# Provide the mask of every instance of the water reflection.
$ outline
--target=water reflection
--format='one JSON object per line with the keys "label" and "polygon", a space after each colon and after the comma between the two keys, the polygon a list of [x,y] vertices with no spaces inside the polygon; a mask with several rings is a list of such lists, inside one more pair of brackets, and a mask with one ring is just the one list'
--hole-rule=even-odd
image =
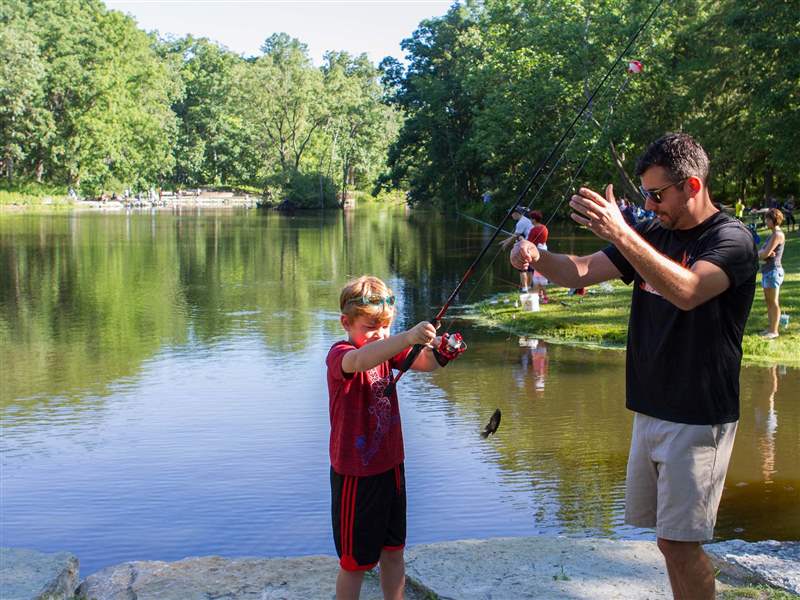
{"label": "water reflection", "polygon": [[[338,291],[349,276],[372,273],[387,281],[400,300],[399,329],[431,316],[448,296],[487,235],[481,226],[401,209],[285,216],[253,213],[5,215],[0,218],[0,392],[3,529],[4,544],[77,552],[85,573],[127,559],[177,559],[190,554],[281,555],[333,552],[329,529],[327,453],[328,417],[323,363],[329,346],[342,336],[337,309]],[[624,354],[613,351],[590,351],[481,328],[454,316],[446,326],[463,332],[471,350],[446,370],[403,377],[400,393],[408,466],[410,542],[535,533],[645,537],[653,534],[621,524],[631,416],[624,408]],[[719,537],[797,539],[800,535],[800,496],[800,375],[797,370],[747,368],[742,373],[742,418],[718,522]],[[516,287],[515,276],[502,255],[463,289],[455,305]],[[583,254],[596,248],[598,241],[553,228],[550,239],[561,249]],[[498,434],[483,441],[478,434],[496,407],[504,414]]]}
{"label": "water reflection", "polygon": [[515,370],[515,376],[518,388],[523,389],[528,388],[528,382],[532,381],[535,392],[539,394],[544,393],[548,367],[548,356],[547,343],[543,340],[523,336],[519,338],[519,345],[522,350],[520,361],[520,369]]}
{"label": "water reflection", "polygon": [[775,396],[778,390],[778,366],[768,367],[772,382],[772,386],[767,398],[766,413],[757,407],[755,411],[755,429],[763,433],[759,436],[759,448],[761,453],[762,477],[765,484],[772,484],[772,477],[775,471],[775,436],[778,425],[778,417],[775,408]]}

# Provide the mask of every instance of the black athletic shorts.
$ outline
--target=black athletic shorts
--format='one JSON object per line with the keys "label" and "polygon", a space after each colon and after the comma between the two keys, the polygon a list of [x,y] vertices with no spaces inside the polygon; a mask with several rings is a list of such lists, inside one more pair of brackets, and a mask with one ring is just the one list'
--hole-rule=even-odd
{"label": "black athletic shorts", "polygon": [[402,550],[406,539],[406,499],[404,465],[400,465],[376,476],[360,477],[338,474],[331,467],[332,517],[334,540],[341,567],[349,571],[369,570],[377,564],[382,550]]}

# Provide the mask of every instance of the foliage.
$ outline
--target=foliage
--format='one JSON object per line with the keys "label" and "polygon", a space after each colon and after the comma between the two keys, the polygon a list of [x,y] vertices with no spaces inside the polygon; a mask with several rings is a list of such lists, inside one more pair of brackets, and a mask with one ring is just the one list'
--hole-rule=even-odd
{"label": "foliage", "polygon": [[267,37],[259,56],[245,58],[203,38],[160,39],[137,29],[134,19],[105,7],[100,0],[6,0],[0,8],[0,48],[5,59],[0,69],[0,171],[19,194],[28,181],[73,187],[86,195],[161,187],[239,186],[308,206],[337,206],[348,189],[370,190],[384,168],[387,149],[400,127],[400,112],[384,103],[377,70],[364,55],[354,57],[342,52],[328,54],[322,67],[314,67],[304,44],[282,32]]}
{"label": "foliage", "polygon": [[[381,64],[388,99],[408,115],[396,143],[390,148],[390,182],[409,189],[412,202],[430,202],[459,210],[479,202],[483,191],[491,191],[497,207],[508,206],[558,140],[622,48],[651,11],[655,3],[638,0],[609,0],[593,3],[570,0],[469,0],[453,6],[444,16],[424,21],[403,44],[409,67],[389,58]],[[626,59],[641,58],[646,70],[639,76],[627,76],[619,66],[566,143],[562,162],[558,153],[547,166],[555,171],[537,197],[538,183],[527,199],[554,211],[569,190],[567,185],[583,158],[597,145],[578,181],[626,183],[626,177],[615,165],[612,144],[627,175],[633,171],[634,161],[648,143],[666,131],[683,130],[693,133],[712,155],[712,186],[718,199],[730,201],[741,195],[753,203],[775,194],[795,193],[800,179],[800,51],[796,2],[761,3],[754,0],[711,3],[690,0],[677,4],[665,2]]]}

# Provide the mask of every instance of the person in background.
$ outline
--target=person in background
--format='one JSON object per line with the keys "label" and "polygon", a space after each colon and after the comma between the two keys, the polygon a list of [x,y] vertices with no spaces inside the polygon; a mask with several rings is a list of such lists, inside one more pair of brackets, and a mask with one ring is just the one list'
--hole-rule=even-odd
{"label": "person in background", "polygon": [[[533,227],[531,220],[526,216],[527,212],[527,208],[522,206],[516,206],[512,212],[512,217],[516,222],[514,233],[509,238],[499,243],[504,249],[508,249],[516,242],[520,240],[527,240],[528,235]],[[529,278],[527,272],[521,271],[519,276],[520,278],[520,293],[527,293],[529,288]]]}
{"label": "person in background", "polygon": [[[533,226],[527,236],[527,240],[534,244],[541,250],[548,250],[547,244],[549,236],[549,231],[547,227],[543,222],[543,213],[538,210],[534,210],[529,213]],[[532,292],[539,294],[540,304],[546,304],[550,302],[546,292],[546,287],[549,282],[545,276],[538,272],[531,266],[528,271],[531,284]]]}
{"label": "person in background", "polygon": [[741,198],[737,198],[734,207],[734,211],[735,217],[741,221],[744,215],[744,204]]}
{"label": "person in background", "polygon": [[785,244],[785,235],[780,227],[784,219],[783,214],[778,208],[770,208],[765,215],[765,223],[772,233],[758,252],[758,257],[765,262],[761,268],[762,278],[762,283],[768,315],[768,329],[761,333],[763,338],[772,339],[779,337],[778,327],[780,318],[779,293],[784,277],[784,271],[782,265],[782,257]]}
{"label": "person in background", "polygon": [[628,224],[631,226],[635,226],[637,221],[635,211],[631,203],[624,197],[622,197],[619,202],[619,206],[623,216]]}
{"label": "person in background", "polygon": [[793,195],[789,195],[783,204],[781,211],[783,212],[785,219],[788,232],[789,231],[793,231],[795,229],[796,223],[794,215],[795,203],[795,199]]}

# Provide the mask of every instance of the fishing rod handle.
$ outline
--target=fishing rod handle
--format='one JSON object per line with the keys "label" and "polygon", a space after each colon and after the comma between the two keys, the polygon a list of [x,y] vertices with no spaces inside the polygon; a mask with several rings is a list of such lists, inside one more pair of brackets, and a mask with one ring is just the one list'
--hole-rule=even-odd
{"label": "fishing rod handle", "polygon": [[425,346],[424,344],[415,344],[407,355],[405,359],[400,367],[400,371],[404,373],[409,370],[411,366]]}

